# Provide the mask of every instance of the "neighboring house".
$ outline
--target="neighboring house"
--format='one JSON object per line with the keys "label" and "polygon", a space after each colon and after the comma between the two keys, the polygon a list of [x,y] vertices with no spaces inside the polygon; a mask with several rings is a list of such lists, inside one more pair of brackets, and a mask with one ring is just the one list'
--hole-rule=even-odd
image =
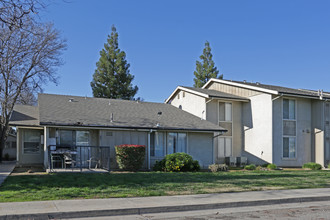
{"label": "neighboring house", "polygon": [[330,93],[310,90],[288,88],[257,83],[253,83],[215,79],[211,79],[201,88],[196,88],[179,86],[165,102],[213,123],[217,124],[229,131],[223,135],[215,138],[214,145],[216,158],[216,162],[223,162],[225,157],[237,157],[244,156],[248,158],[248,162],[257,164],[274,163],[279,166],[290,167],[301,167],[304,163],[313,161],[327,166],[330,161]]}
{"label": "neighboring house", "polygon": [[2,154],[4,159],[15,160],[16,158],[17,151],[16,148],[17,143],[16,140],[16,132],[15,130],[11,128],[8,135],[6,142],[5,147],[3,150],[3,154]]}
{"label": "neighboring house", "polygon": [[98,98],[93,98],[62,95],[38,94],[38,106],[16,105],[9,125],[16,126],[18,139],[17,162],[20,165],[42,164],[48,169],[50,162],[49,146],[54,145],[58,147],[88,146],[100,146],[108,148],[110,152],[110,169],[117,168],[114,145],[129,144],[147,145],[144,169],[151,169],[156,160],[160,160],[167,154],[178,152],[187,152],[205,168],[214,162],[213,146],[214,132],[225,132],[226,130],[218,126],[168,104]]}

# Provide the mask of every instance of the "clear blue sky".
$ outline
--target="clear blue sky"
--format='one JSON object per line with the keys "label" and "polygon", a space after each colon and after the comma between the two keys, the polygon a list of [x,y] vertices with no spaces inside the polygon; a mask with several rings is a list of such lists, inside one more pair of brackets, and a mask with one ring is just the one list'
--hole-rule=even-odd
{"label": "clear blue sky", "polygon": [[68,47],[63,56],[65,64],[57,70],[60,77],[59,85],[48,84],[43,91],[49,93],[93,96],[90,84],[99,56],[99,52],[103,47],[113,23],[119,33],[119,47],[126,52],[131,72],[135,77],[133,84],[139,87],[138,96],[148,101],[163,102],[178,85],[192,86],[195,63],[201,54],[206,40],[210,42],[215,63],[225,79],[242,80],[299,88],[330,90],[330,0],[278,0],[274,1],[266,0],[227,0],[201,1],[185,0],[156,0],[122,0],[118,1],[108,0],[65,0],[53,2],[41,16],[43,20],[52,21],[62,33],[63,37],[67,39]]}

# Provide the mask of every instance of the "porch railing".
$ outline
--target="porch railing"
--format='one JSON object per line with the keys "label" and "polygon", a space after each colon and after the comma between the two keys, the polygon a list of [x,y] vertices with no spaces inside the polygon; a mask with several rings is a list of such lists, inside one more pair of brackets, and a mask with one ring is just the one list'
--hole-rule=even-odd
{"label": "porch railing", "polygon": [[70,146],[48,145],[48,167],[51,172],[55,169],[80,169],[81,172],[84,169],[104,169],[110,171],[110,146]]}

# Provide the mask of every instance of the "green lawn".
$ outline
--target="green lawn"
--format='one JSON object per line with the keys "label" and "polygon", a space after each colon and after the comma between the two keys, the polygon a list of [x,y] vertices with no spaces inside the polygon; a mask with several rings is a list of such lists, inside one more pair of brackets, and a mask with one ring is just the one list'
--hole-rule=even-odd
{"label": "green lawn", "polygon": [[130,197],[145,196],[179,195],[188,194],[213,193],[243,191],[275,189],[319,188],[326,187],[330,187],[330,171],[311,171],[301,170],[297,171],[291,170],[289,171],[249,171],[209,173],[210,172],[184,173],[171,173],[149,172],[127,173],[93,173],[61,173],[38,175],[31,175],[9,176],[0,188],[0,202],[28,201],[41,200],[50,200],[88,198]]}

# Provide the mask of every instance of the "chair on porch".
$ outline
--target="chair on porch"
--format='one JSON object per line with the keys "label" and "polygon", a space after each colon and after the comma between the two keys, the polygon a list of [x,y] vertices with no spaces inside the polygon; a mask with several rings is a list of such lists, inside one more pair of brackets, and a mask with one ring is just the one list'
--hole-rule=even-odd
{"label": "chair on porch", "polygon": [[67,166],[71,166],[70,167],[73,171],[74,166],[75,168],[76,161],[74,160],[73,159],[71,154],[64,154],[64,167],[66,170]]}
{"label": "chair on porch", "polygon": [[88,165],[89,169],[91,169],[93,162],[95,164],[95,168],[93,169],[97,169],[100,165],[100,160],[99,159],[95,157],[92,157],[88,160],[87,161],[89,165],[89,167]]}

